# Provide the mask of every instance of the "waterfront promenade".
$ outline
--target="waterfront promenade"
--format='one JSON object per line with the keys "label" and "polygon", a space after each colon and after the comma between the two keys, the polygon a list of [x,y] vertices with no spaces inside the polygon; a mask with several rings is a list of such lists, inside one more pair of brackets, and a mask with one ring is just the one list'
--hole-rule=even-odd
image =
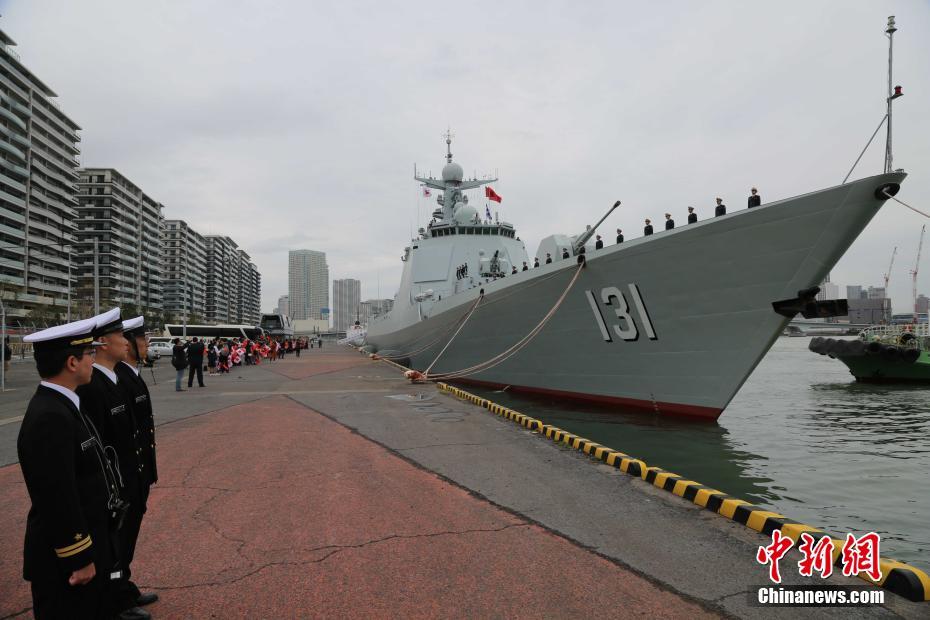
{"label": "waterfront promenade", "polygon": [[[765,570],[754,561],[755,550],[766,538],[617,471],[546,441],[475,406],[440,393],[433,385],[409,385],[396,369],[343,348],[334,347],[205,379],[208,387],[175,393],[170,365],[161,360],[152,389],[158,427],[159,483],[154,487],[136,555],[134,578],[144,589],[157,591],[162,599],[148,609],[158,618],[243,617],[570,617],[598,614],[620,617],[926,617],[926,607],[889,594],[884,609],[766,609],[750,606],[748,592],[765,583]],[[15,437],[34,376],[31,363],[18,363],[10,374],[14,391],[0,395],[0,618],[31,616],[28,585],[20,579],[22,538],[28,501],[15,456]],[[839,578],[831,582],[861,585],[860,581]],[[636,446],[614,446],[634,453]],[[790,573],[785,582],[801,582]]]}

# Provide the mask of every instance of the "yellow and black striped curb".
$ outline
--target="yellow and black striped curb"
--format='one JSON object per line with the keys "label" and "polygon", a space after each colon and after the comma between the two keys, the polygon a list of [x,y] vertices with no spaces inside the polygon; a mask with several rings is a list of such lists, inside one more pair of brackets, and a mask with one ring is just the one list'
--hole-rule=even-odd
{"label": "yellow and black striped curb", "polygon": [[[768,536],[777,529],[797,543],[802,533],[807,532],[815,537],[827,535],[823,530],[797,522],[778,513],[773,512],[658,467],[650,467],[642,460],[552,426],[481,397],[444,383],[437,383],[439,389],[471,402],[561,444],[568,446],[633,476],[639,477],[647,482]],[[921,570],[898,561],[881,558],[880,563],[882,579],[874,581],[863,573],[857,575],[862,579],[916,602],[930,600],[930,576]],[[845,540],[831,537],[834,543],[833,560],[838,565]]]}

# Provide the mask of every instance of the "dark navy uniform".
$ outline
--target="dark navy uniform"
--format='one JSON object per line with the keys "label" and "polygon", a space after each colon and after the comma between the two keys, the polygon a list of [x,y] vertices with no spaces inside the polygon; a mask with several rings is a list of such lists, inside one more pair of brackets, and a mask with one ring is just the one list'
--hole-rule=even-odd
{"label": "dark navy uniform", "polygon": [[595,249],[598,250],[603,249],[604,245],[603,240],[602,240],[598,237],[595,244]]}
{"label": "dark navy uniform", "polygon": [[697,222],[698,220],[696,213],[692,212],[689,212],[687,220],[689,225]]}
{"label": "dark navy uniform", "polygon": [[[46,385],[40,385],[30,401],[21,426],[17,442],[18,457],[32,505],[28,513],[25,538],[23,575],[32,585],[35,618],[94,618],[107,616],[105,595],[114,555],[111,538],[110,499],[118,496],[115,479],[108,476],[100,440],[91,421],[85,418],[69,397]],[[68,581],[71,573],[91,563],[95,565],[96,575],[88,584],[72,586]]]}
{"label": "dark navy uniform", "polygon": [[[108,456],[119,474],[122,498],[130,504],[118,538],[119,542],[117,562],[113,569],[122,571],[119,579],[112,584],[118,611],[134,606],[140,592],[129,581],[131,574],[129,566],[142,516],[142,507],[144,503],[142,479],[139,474],[141,464],[138,445],[139,434],[131,408],[124,391],[105,374],[101,368],[95,365],[90,383],[79,387],[77,392],[81,400],[81,409],[88,418],[93,421],[99,431]],[[126,544],[130,538],[132,545]]]}

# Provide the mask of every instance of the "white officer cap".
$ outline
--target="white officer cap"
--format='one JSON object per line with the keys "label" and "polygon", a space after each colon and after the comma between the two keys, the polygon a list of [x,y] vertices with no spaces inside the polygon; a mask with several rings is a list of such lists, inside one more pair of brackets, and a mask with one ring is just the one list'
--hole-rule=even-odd
{"label": "white officer cap", "polygon": [[93,334],[95,338],[115,332],[123,330],[122,321],[120,317],[120,309],[117,307],[94,317],[95,322],[95,326]]}
{"label": "white officer cap", "polygon": [[144,316],[139,316],[122,322],[122,327],[124,335],[128,338],[133,338],[145,335],[144,320]]}
{"label": "white officer cap", "polygon": [[102,343],[95,342],[93,332],[96,325],[96,318],[90,318],[45,329],[26,336],[22,339],[26,343],[31,343],[36,351],[47,351],[64,349],[76,347],[87,347],[100,345]]}

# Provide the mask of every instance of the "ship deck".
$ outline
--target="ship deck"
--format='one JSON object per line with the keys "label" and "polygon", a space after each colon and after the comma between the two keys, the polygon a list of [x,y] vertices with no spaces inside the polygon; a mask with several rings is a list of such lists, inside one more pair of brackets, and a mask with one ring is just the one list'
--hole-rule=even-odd
{"label": "ship deck", "polygon": [[[443,394],[433,385],[409,385],[395,367],[369,360],[350,349],[332,346],[274,363],[239,369],[225,377],[206,377],[207,388],[175,393],[171,366],[162,361],[152,390],[156,411],[160,481],[153,489],[133,568],[136,582],[162,598],[148,609],[157,617],[574,617],[604,613],[662,618],[722,616],[751,617],[924,617],[926,607],[888,594],[884,608],[764,609],[750,605],[750,593],[765,582],[765,569],[755,562],[756,548],[769,539],[572,450],[549,442],[474,405]],[[32,390],[34,371],[29,361],[14,364],[9,383],[16,390],[0,395],[0,551],[0,618],[30,616],[29,587],[21,578],[21,550],[28,500],[14,453],[18,419]],[[860,581],[831,576],[829,584],[861,585]],[[789,573],[785,583],[801,583],[801,578]]]}

